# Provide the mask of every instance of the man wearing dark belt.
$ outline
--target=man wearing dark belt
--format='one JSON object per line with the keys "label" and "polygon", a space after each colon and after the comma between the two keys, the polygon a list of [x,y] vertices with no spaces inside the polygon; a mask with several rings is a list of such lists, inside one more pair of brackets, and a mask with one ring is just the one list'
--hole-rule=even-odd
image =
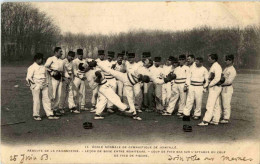
{"label": "man wearing dark belt", "polygon": [[177,116],[182,116],[183,114],[184,106],[185,108],[187,94],[186,93],[188,85],[189,79],[189,67],[185,65],[186,60],[186,56],[184,55],[180,55],[179,58],[179,65],[178,67],[174,69],[174,74],[176,74],[176,78],[172,87],[172,96],[169,101],[169,104],[166,110],[162,115],[167,115],[165,116],[172,115],[173,112],[178,99],[180,99],[178,111]]}
{"label": "man wearing dark belt", "polygon": [[220,118],[221,113],[220,100],[220,94],[222,89],[221,84],[219,86],[219,84],[221,81],[222,68],[221,67],[217,61],[218,61],[218,55],[216,54],[210,54],[208,58],[209,63],[212,64],[209,71],[209,82],[210,80],[208,87],[209,93],[207,101],[206,108],[207,109],[202,122],[197,125],[200,126],[207,126],[210,124],[209,123],[213,125],[218,125]]}
{"label": "man wearing dark belt", "polygon": [[234,55],[228,55],[225,57],[226,67],[223,72],[225,78],[225,82],[222,85],[222,90],[221,94],[223,109],[223,119],[219,122],[223,124],[229,123],[229,121],[231,113],[231,101],[233,92],[233,88],[232,83],[236,76],[236,71],[233,65],[234,59]]}
{"label": "man wearing dark belt", "polygon": [[196,65],[190,68],[190,78],[189,76],[190,81],[188,83],[189,86],[187,99],[185,107],[183,111],[184,117],[190,117],[190,113],[194,103],[194,99],[196,103],[196,107],[194,111],[193,119],[198,120],[201,116],[201,109],[202,103],[203,93],[208,85],[208,73],[207,69],[203,66],[203,58],[201,57],[197,57],[195,61],[195,63]]}

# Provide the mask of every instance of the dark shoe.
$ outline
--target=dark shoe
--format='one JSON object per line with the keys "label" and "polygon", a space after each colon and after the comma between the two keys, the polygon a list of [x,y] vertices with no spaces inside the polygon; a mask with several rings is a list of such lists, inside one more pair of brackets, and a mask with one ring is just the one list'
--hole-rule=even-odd
{"label": "dark shoe", "polygon": [[62,114],[58,111],[53,111],[54,116],[62,116]]}

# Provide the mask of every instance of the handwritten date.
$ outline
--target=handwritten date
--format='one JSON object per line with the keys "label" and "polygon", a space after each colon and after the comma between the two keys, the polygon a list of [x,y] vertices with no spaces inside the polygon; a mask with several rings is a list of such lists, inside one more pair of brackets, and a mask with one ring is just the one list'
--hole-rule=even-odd
{"label": "handwritten date", "polygon": [[11,155],[10,157],[10,161],[17,162],[19,162],[21,164],[27,161],[44,161],[51,160],[51,159],[48,154],[44,154],[39,156],[36,156],[32,154],[28,155],[29,154],[22,154],[18,155]]}

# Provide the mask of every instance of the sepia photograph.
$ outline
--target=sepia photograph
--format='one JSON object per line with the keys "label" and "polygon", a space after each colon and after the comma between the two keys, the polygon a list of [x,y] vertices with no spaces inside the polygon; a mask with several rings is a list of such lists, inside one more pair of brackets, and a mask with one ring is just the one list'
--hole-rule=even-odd
{"label": "sepia photograph", "polygon": [[1,2],[1,9],[1,160],[2,164],[17,163],[204,163],[232,163],[259,164],[259,147],[260,75],[260,2],[232,2],[174,1],[121,2]]}

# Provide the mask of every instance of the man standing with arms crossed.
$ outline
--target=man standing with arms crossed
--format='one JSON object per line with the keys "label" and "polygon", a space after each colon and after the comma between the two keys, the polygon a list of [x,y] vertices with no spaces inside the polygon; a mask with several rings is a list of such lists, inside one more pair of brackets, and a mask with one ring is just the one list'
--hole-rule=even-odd
{"label": "man standing with arms crossed", "polygon": [[197,125],[199,126],[208,126],[209,123],[214,125],[218,125],[220,118],[221,113],[220,100],[220,94],[222,89],[221,85],[217,84],[219,83],[221,79],[222,69],[218,62],[218,55],[216,54],[210,54],[208,58],[209,63],[212,64],[210,69],[209,72],[209,79],[210,81],[208,86],[209,90],[209,93],[207,101],[206,108],[207,110],[205,114],[202,122]]}
{"label": "man standing with arms crossed", "polygon": [[62,111],[61,109],[61,113],[65,113],[64,109],[65,107],[66,101],[68,102],[68,106],[70,110],[75,110],[76,106],[74,101],[73,90],[72,91],[73,83],[73,64],[72,62],[75,56],[75,52],[71,51],[69,51],[67,57],[63,60],[64,62],[64,78],[62,82],[62,92],[60,104]]}
{"label": "man standing with arms crossed", "polygon": [[49,88],[50,98],[52,102],[52,108],[55,116],[61,116],[61,114],[59,110],[58,110],[60,103],[61,94],[62,88],[62,77],[64,73],[64,64],[62,60],[60,59],[62,55],[62,51],[61,47],[55,47],[53,56],[48,58],[45,64],[45,66],[50,75],[49,78]]}

